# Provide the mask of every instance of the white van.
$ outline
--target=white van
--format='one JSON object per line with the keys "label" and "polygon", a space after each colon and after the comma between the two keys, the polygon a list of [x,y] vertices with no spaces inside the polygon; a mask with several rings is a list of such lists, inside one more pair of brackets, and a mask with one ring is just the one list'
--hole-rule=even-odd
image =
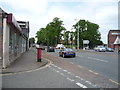
{"label": "white van", "polygon": [[56,49],[64,48],[66,47],[62,44],[57,44]]}

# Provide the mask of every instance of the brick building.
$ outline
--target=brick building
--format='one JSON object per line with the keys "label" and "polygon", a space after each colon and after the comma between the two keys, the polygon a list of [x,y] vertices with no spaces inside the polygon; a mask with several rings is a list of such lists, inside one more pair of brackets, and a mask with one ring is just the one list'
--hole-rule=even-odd
{"label": "brick building", "polygon": [[23,54],[21,53],[23,53],[28,50],[28,46],[29,42],[28,44],[29,30],[29,22],[17,21],[16,20],[13,15],[14,14],[9,13],[9,14],[5,12],[0,8],[0,68],[5,68],[9,65],[15,60]]}
{"label": "brick building", "polygon": [[108,47],[115,49],[117,52],[120,47],[120,30],[110,30],[108,34]]}

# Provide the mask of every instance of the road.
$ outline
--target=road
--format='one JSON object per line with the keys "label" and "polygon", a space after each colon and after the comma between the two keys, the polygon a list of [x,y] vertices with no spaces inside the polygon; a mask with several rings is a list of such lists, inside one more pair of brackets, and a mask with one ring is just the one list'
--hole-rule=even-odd
{"label": "road", "polygon": [[52,64],[42,69],[38,69],[34,71],[27,72],[15,74],[7,75],[3,75],[2,81],[3,85],[3,88],[114,88],[118,87],[117,78],[118,73],[117,70],[117,60],[116,54],[100,52],[97,52],[97,53],[93,51],[89,52],[84,51],[78,52],[76,52],[77,56],[74,58],[63,58],[58,55],[59,50],[56,50],[56,52],[49,52],[43,51],[42,54],[42,58],[46,58],[46,59],[51,61],[52,63]]}
{"label": "road", "polygon": [[18,74],[8,75],[4,75],[2,79],[3,79],[3,88],[81,88],[74,82],[70,81],[65,77],[64,77],[54,70],[50,68],[52,67],[48,67],[44,69],[31,72],[20,73]]}
{"label": "road", "polygon": [[[71,62],[77,65],[79,65],[92,71],[102,75],[116,81],[117,83],[118,79],[118,54],[116,54],[113,52],[96,52],[92,51],[88,52],[81,51],[83,52],[76,52],[77,56],[76,54],[76,58],[64,58],[64,60]],[[59,50],[56,50],[56,53],[51,53],[52,55],[60,57],[59,56]]]}

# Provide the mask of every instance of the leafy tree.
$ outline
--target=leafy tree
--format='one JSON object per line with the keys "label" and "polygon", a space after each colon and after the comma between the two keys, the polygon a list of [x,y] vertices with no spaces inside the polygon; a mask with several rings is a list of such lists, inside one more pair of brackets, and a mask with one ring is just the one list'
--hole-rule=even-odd
{"label": "leafy tree", "polygon": [[62,22],[59,18],[55,17],[52,22],[51,22],[48,24],[47,25],[45,28],[41,28],[36,34],[37,39],[38,39],[37,43],[44,44],[45,45],[49,45],[47,46],[51,45],[54,46],[55,44],[60,43],[61,37],[63,36],[62,31],[66,30],[64,26],[63,28],[63,20]]}
{"label": "leafy tree", "polygon": [[[94,23],[92,23],[88,21],[83,20],[79,20],[75,25],[72,26],[77,30],[75,31],[76,35],[75,40],[77,41],[77,37],[78,39],[77,34],[79,30],[79,39],[81,49],[83,46],[83,40],[89,40],[90,41],[89,45],[92,49],[95,45],[102,44],[102,41],[99,39],[101,39],[100,35],[101,36],[100,32],[98,31],[99,27],[99,25]],[[77,44],[77,42],[75,43]]]}
{"label": "leafy tree", "polygon": [[30,38],[29,39],[29,46],[30,46],[35,43],[35,39],[36,38],[32,37]]}
{"label": "leafy tree", "polygon": [[70,31],[66,31],[64,34],[64,39],[65,43],[64,41],[65,45],[68,45],[68,43]]}

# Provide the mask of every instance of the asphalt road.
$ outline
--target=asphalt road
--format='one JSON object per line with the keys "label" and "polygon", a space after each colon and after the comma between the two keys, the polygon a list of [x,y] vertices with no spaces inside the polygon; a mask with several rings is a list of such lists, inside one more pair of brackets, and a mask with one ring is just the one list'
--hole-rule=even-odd
{"label": "asphalt road", "polygon": [[82,88],[75,83],[79,83],[78,82],[72,81],[69,77],[65,77],[64,74],[61,73],[61,74],[56,70],[53,69],[52,66],[50,66],[46,68],[41,70],[28,72],[16,74],[8,75],[4,75],[2,79],[3,83],[2,81],[3,88]]}
{"label": "asphalt road", "polygon": [[[51,60],[54,63],[49,66],[43,69],[38,70],[34,71],[27,72],[15,74],[7,75],[3,75],[2,78],[3,83],[2,81],[3,88],[102,88],[100,87],[104,88],[117,87],[117,83],[116,85],[118,72],[117,59],[118,61],[117,54],[108,53],[100,52],[92,52],[94,51],[88,52],[83,52],[85,51],[80,52],[76,52],[77,56],[74,58],[63,58],[58,55],[59,50],[56,50],[56,52],[52,52],[48,53],[46,51],[42,51],[45,52],[43,56]],[[111,82],[108,79],[104,78],[105,77],[106,77],[112,80],[115,80]],[[98,75],[102,75],[103,77],[102,77]],[[93,73],[94,71],[94,75]]]}
{"label": "asphalt road", "polygon": [[[104,76],[105,77],[106,77],[115,81],[118,82],[118,54],[114,52],[102,52],[88,51],[89,52],[85,51],[81,51],[83,52],[76,52],[76,57],[74,58],[64,58],[64,59],[61,57],[62,59],[68,61],[73,63],[77,65],[79,65],[96,73]],[[50,54],[56,56],[60,57],[59,56],[59,50],[55,50],[57,51],[55,53],[51,52]]]}
{"label": "asphalt road", "polygon": [[89,81],[88,81],[85,79],[79,76],[78,76],[67,70],[57,66],[55,64],[51,64],[51,65],[43,69],[38,70],[34,71],[19,73],[13,74],[15,73],[11,74],[6,74],[2,76],[2,88],[100,88],[102,87],[98,85]]}

